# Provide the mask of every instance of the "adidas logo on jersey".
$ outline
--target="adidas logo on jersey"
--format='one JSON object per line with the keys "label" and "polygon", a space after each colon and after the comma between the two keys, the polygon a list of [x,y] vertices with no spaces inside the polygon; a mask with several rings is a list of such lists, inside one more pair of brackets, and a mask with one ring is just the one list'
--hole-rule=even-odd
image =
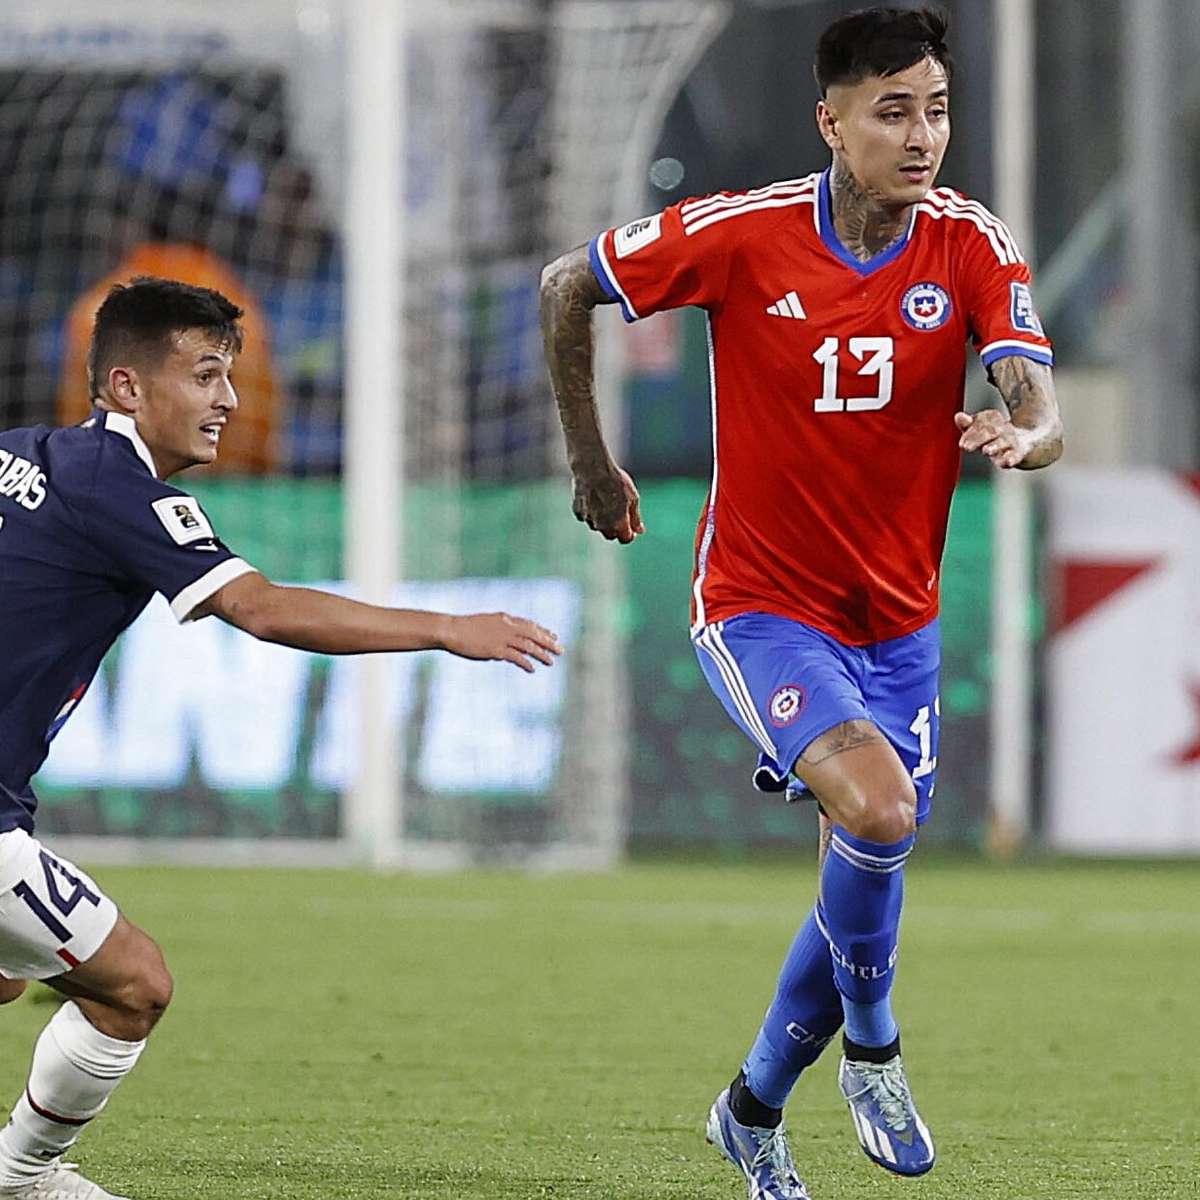
{"label": "adidas logo on jersey", "polygon": [[770,315],[794,319],[806,319],[807,315],[796,292],[791,290],[784,297],[766,308],[766,312]]}

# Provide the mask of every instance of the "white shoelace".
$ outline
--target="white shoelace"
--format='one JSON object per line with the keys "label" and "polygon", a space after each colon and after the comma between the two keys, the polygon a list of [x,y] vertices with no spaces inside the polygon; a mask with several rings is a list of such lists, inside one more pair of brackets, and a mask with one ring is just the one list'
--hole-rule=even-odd
{"label": "white shoelace", "polygon": [[888,1126],[895,1131],[901,1131],[908,1127],[911,1108],[911,1093],[899,1058],[895,1058],[887,1063],[881,1064],[857,1062],[852,1066],[864,1080],[864,1086],[849,1098],[855,1099],[868,1091],[875,1100]]}
{"label": "white shoelace", "polygon": [[798,1189],[797,1194],[803,1196],[807,1195],[802,1182],[797,1175],[792,1161],[784,1127],[781,1123],[761,1145],[750,1165],[754,1171],[763,1166],[770,1166],[776,1178],[790,1189]]}

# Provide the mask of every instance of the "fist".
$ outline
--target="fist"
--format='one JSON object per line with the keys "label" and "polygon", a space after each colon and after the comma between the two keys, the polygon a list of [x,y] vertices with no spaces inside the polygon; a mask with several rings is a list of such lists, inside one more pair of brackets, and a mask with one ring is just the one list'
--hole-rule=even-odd
{"label": "fist", "polygon": [[576,474],[573,481],[573,511],[576,518],[606,538],[628,544],[646,530],[640,515],[640,497],[632,478],[622,468],[614,467],[612,471],[592,476]]}

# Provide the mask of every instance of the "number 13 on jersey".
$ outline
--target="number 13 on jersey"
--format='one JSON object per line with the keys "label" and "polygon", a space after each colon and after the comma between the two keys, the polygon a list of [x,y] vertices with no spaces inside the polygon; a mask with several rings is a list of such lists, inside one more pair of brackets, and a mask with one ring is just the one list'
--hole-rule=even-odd
{"label": "number 13 on jersey", "polygon": [[892,399],[894,368],[894,340],[890,337],[853,337],[848,340],[849,355],[861,364],[855,374],[862,376],[879,376],[876,396],[843,398],[838,393],[841,341],[835,337],[827,337],[813,356],[823,367],[823,394],[814,400],[814,412],[853,412],[876,411],[885,407]]}

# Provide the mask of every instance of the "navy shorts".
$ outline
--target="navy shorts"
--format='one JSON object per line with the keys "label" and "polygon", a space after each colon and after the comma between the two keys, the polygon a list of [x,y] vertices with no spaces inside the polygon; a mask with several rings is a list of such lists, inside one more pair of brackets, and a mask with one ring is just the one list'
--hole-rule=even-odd
{"label": "navy shorts", "polygon": [[692,635],[702,670],[726,712],[760,750],[755,782],[761,790],[784,791],[793,764],[812,741],[834,726],[853,719],[871,719],[887,737],[911,775],[917,793],[917,824],[928,819],[936,775],[940,708],[939,702],[940,628],[937,620],[908,635],[864,646],[848,646],[809,625],[771,614],[750,612],[702,627]]}

